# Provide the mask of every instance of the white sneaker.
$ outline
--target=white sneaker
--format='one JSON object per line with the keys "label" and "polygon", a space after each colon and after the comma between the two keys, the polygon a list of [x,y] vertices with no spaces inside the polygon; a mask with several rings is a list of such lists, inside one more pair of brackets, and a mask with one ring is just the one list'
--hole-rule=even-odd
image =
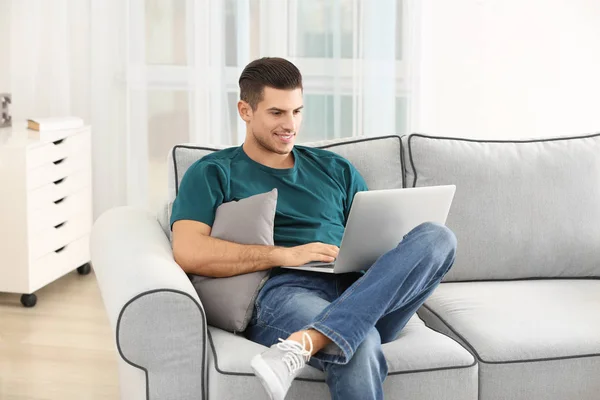
{"label": "white sneaker", "polygon": [[[310,359],[313,349],[312,341],[308,333],[304,332],[302,345],[296,341],[279,339],[280,343],[275,344],[266,351],[254,357],[251,362],[251,366],[255,374],[259,379],[272,400],[284,400],[285,397],[293,381],[302,369]],[[309,346],[308,350],[306,349],[307,341]]]}

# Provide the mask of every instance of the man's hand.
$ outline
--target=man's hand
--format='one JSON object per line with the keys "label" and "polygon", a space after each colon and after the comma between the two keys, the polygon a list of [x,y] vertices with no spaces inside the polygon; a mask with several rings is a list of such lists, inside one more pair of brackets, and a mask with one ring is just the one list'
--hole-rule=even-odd
{"label": "man's hand", "polygon": [[300,266],[313,261],[324,262],[333,262],[337,257],[340,249],[336,246],[317,242],[289,248],[278,248],[276,258],[277,264],[283,267],[293,267]]}

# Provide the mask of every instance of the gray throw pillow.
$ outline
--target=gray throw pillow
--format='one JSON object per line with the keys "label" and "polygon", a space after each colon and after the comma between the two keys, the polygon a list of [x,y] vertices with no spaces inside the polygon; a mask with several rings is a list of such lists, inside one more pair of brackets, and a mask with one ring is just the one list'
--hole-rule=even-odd
{"label": "gray throw pillow", "polygon": [[[216,327],[232,332],[243,332],[246,328],[252,315],[256,296],[268,278],[270,270],[266,270],[225,278],[214,278],[191,274],[190,278],[202,302],[209,324]],[[211,232],[212,237],[240,244],[253,245],[273,245],[274,220],[277,202],[277,188],[269,192],[256,195],[243,199],[222,204],[217,208],[214,222]]]}

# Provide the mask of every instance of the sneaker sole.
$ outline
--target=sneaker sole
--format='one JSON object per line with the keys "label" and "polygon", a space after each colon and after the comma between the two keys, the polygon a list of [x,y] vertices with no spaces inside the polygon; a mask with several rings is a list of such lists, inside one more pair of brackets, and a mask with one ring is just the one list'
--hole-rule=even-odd
{"label": "sneaker sole", "polygon": [[270,397],[271,400],[284,400],[285,396],[284,388],[280,385],[278,379],[269,366],[259,354],[252,359],[251,364],[252,369]]}

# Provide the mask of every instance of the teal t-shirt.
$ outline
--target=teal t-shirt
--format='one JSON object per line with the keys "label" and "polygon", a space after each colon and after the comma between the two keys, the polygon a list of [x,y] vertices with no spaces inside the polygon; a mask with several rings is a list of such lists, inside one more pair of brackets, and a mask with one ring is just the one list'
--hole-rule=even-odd
{"label": "teal t-shirt", "polygon": [[279,189],[274,227],[274,243],[278,246],[290,247],[315,242],[320,242],[340,246],[348,215],[354,196],[357,192],[368,190],[364,179],[348,160],[330,151],[302,146],[294,146],[292,152],[295,159],[294,167],[289,169],[276,169],[265,166],[250,159],[241,146],[218,151],[204,157],[191,165],[182,179],[178,193],[172,207],[171,226],[178,220],[196,220],[212,226],[217,207],[223,203],[238,200],[270,191],[274,188]]}

